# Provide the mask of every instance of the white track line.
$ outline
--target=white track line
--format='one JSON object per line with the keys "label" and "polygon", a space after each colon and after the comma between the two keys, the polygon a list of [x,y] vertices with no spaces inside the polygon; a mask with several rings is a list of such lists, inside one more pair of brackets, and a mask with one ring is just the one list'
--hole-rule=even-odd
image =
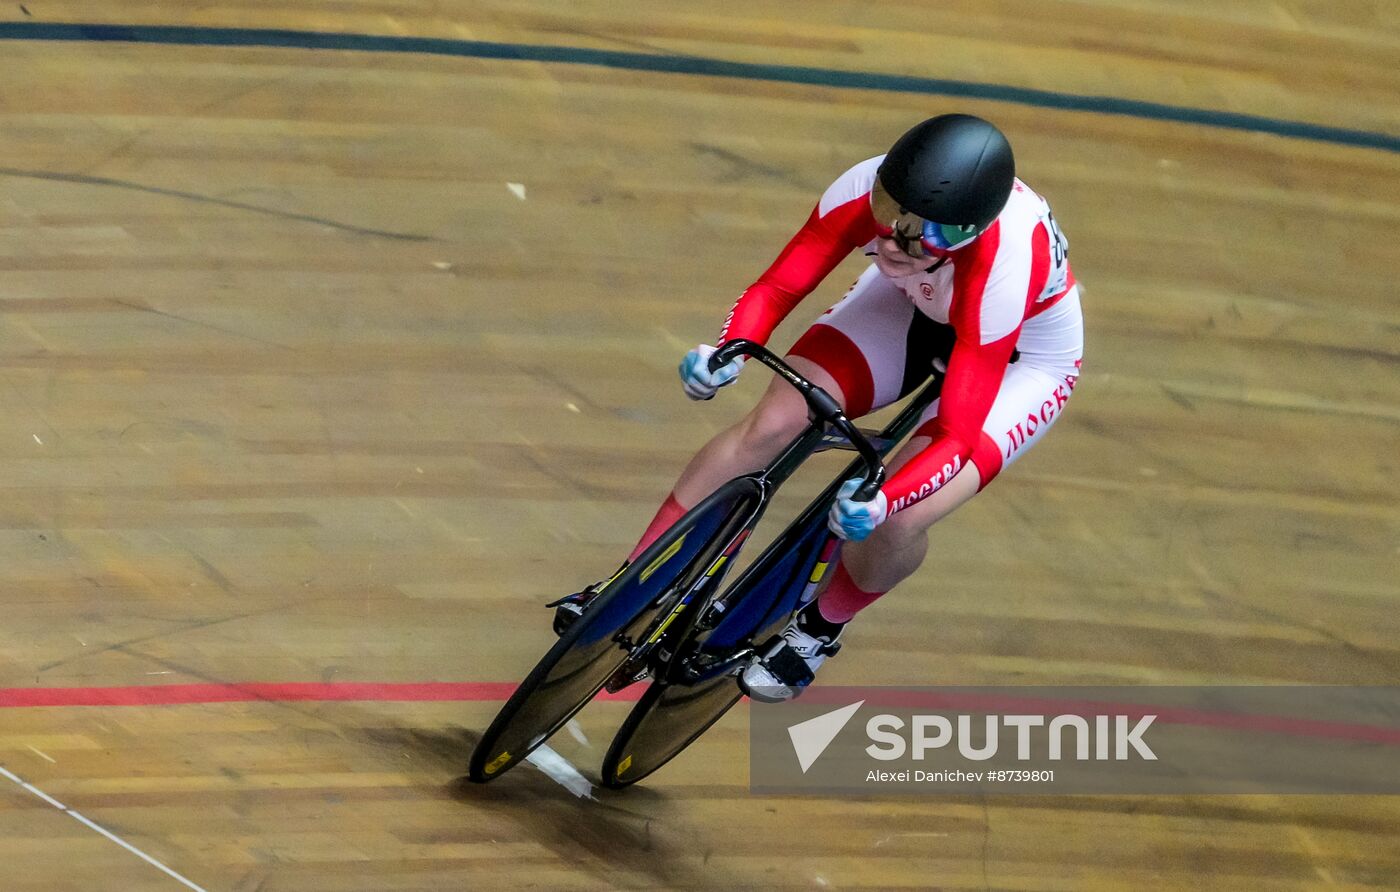
{"label": "white track line", "polygon": [[84,825],[115,843],[163,872],[195,892],[208,892],[201,887],[81,814],[65,806],[41,790],[25,781],[0,765],[0,775],[8,779],[55,808],[69,815]]}
{"label": "white track line", "polygon": [[189,888],[198,892],[207,892],[199,886],[104,828],[77,812],[68,809],[69,814],[83,824],[127,850]]}
{"label": "white track line", "polygon": [[565,727],[568,732],[576,741],[585,746],[591,746],[590,743],[576,719],[570,719]]}
{"label": "white track line", "polygon": [[542,745],[525,758],[531,763],[578,798],[594,799],[592,784],[570,763],[550,747]]}

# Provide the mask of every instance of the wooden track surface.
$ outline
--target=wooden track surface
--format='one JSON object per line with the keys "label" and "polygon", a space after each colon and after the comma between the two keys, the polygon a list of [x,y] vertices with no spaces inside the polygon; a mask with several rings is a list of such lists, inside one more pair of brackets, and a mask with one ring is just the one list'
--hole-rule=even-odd
{"label": "wooden track surface", "polygon": [[[611,571],[695,447],[750,406],[766,380],[755,370],[713,404],[689,404],[673,376],[682,351],[713,336],[733,297],[769,262],[830,180],[928,114],[957,109],[992,117],[1012,136],[1022,177],[1052,201],[1085,288],[1088,346],[1082,385],[1056,433],[937,531],[923,571],[854,624],[827,683],[1400,684],[1400,347],[1400,153],[1176,123],[989,101],[550,64],[382,52],[0,41],[0,547],[0,688],[60,688],[220,682],[511,682],[552,640],[540,602]],[[0,709],[0,765],[206,890],[852,887],[1360,889],[1400,885],[1394,798],[1267,797],[803,799],[750,796],[743,708],[642,789],[586,802],[529,766],[484,789],[461,783],[467,752],[498,701],[445,703],[249,703]],[[35,0],[0,12],[2,20],[276,28],[562,45],[947,78],[1221,110],[1400,134],[1400,5],[1378,1],[852,4],[356,2],[108,3]],[[0,889],[173,889],[179,882],[13,783],[0,778]],[[559,751],[590,772],[627,705],[600,703]],[[861,268],[850,260],[774,339],[786,345]],[[778,501],[793,510],[837,466],[823,461]]]}

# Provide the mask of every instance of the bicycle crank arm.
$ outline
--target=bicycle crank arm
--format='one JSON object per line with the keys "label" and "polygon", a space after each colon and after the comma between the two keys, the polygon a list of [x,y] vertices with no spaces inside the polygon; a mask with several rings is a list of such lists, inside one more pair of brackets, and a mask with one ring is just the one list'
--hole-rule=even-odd
{"label": "bicycle crank arm", "polygon": [[725,675],[736,674],[757,654],[754,647],[746,647],[732,653],[723,659],[700,667],[695,666],[695,657],[685,660],[681,666],[680,677],[676,680],[682,684],[692,684]]}

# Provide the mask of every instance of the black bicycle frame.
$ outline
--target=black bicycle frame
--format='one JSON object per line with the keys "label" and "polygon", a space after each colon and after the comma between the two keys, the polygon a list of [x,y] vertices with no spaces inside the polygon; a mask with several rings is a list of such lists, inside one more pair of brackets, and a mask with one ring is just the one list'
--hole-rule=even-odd
{"label": "black bicycle frame", "polygon": [[[802,393],[808,404],[813,423],[787,446],[768,466],[752,475],[762,488],[763,503],[753,521],[756,525],[772,492],[814,452],[835,448],[852,449],[860,455],[792,522],[723,594],[713,600],[715,604],[737,605],[813,534],[813,524],[821,523],[843,482],[862,472],[865,480],[854,498],[864,502],[874,497],[886,477],[882,458],[913,430],[926,408],[941,395],[942,377],[939,373],[879,432],[865,432],[853,424],[831,396],[796,373],[778,357],[754,342],[739,340],[729,342],[711,357],[711,368],[718,368],[743,353],[763,363]],[[729,652],[718,661],[701,666],[693,659],[702,653],[690,654],[667,674],[671,681],[689,685],[730,671],[753,656],[753,646]],[[824,557],[833,566],[839,553],[827,547],[836,537],[829,532],[812,554],[795,566],[792,579],[805,585],[815,564]],[[695,612],[679,640],[687,640],[700,616]],[[774,608],[786,599],[792,589],[784,588],[771,599]],[[755,631],[762,631],[770,622],[758,622]],[[841,435],[833,438],[828,425]]]}

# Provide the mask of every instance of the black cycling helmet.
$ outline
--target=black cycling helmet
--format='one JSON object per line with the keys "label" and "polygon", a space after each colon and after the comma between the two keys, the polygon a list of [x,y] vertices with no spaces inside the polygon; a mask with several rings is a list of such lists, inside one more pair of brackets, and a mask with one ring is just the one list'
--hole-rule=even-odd
{"label": "black cycling helmet", "polygon": [[982,229],[991,223],[1005,206],[1012,189],[1015,172],[1014,157],[1007,139],[994,125],[978,117],[962,114],[945,114],[925,121],[908,131],[893,146],[879,167],[878,176],[886,193],[908,211],[936,224]]}

